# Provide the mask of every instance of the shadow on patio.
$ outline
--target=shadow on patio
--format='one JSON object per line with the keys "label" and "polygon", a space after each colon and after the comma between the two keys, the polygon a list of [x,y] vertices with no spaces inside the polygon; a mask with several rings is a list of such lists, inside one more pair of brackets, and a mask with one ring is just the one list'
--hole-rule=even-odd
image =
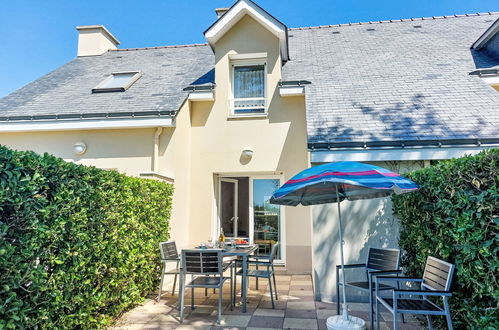
{"label": "shadow on patio", "polygon": [[[271,308],[270,295],[265,280],[259,279],[259,290],[255,290],[255,280],[251,279],[246,313],[242,313],[239,296],[234,310],[230,311],[230,289],[228,285],[224,287],[224,306],[221,324],[216,326],[218,295],[209,290],[207,297],[203,289],[195,291],[195,310],[190,309],[190,289],[186,296],[186,317],[183,323],[179,324],[179,313],[177,309],[177,303],[178,295],[165,292],[159,304],[151,296],[144,305],[137,307],[126,314],[118,321],[113,329],[258,329],[326,329],[326,320],[329,316],[336,315],[336,304],[314,301],[312,280],[310,275],[286,275],[278,274],[277,279],[278,299],[275,310]],[[357,303],[349,303],[351,314],[369,320],[369,304]],[[416,320],[408,315],[406,324],[400,324],[400,329],[424,329]],[[381,323],[381,329],[392,329],[391,314],[382,312],[382,317],[388,320]]]}

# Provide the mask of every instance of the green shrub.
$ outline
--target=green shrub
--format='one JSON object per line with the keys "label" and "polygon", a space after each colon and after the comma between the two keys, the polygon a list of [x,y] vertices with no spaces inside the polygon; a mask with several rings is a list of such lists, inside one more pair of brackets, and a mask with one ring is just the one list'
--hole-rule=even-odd
{"label": "green shrub", "polygon": [[115,317],[138,302],[157,285],[159,256],[158,243],[168,239],[172,185],[157,181],[128,177],[115,171],[108,171],[67,162],[47,154],[40,156],[32,152],[17,152],[0,146],[0,328],[36,328],[49,329],[72,328],[103,328]]}
{"label": "green shrub", "polygon": [[[452,287],[454,294],[450,301],[453,322],[456,328],[495,329],[499,324],[499,284],[498,236],[499,214],[499,148],[472,156],[440,162],[436,165],[410,173],[408,177],[418,183],[421,188],[418,192],[393,197],[394,212],[401,221],[400,247],[404,250],[402,264],[408,275],[422,275],[427,256],[435,256],[455,264],[456,268]],[[441,322],[444,318],[433,317]]]}

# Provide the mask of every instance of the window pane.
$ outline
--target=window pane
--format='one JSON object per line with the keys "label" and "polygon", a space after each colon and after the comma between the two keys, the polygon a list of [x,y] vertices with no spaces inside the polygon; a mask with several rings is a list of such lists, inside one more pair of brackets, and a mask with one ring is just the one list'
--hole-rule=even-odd
{"label": "window pane", "polygon": [[234,98],[249,98],[264,97],[264,65],[253,65],[251,66],[238,66],[234,68]]}
{"label": "window pane", "polygon": [[111,78],[104,84],[98,87],[101,88],[117,88],[124,87],[136,73],[132,72],[134,73],[125,73],[113,74]]}
{"label": "window pane", "polygon": [[[280,241],[281,236],[280,232],[280,209],[279,205],[274,205],[269,203],[270,197],[280,186],[280,181],[277,179],[253,179],[253,201],[254,223],[254,241],[262,249],[269,252],[272,245]],[[280,251],[279,249],[278,259],[280,259]]]}

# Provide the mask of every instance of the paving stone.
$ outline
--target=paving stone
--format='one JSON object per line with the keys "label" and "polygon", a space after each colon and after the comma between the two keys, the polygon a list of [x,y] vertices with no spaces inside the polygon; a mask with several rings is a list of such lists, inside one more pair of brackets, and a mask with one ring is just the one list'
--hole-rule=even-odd
{"label": "paving stone", "polygon": [[283,326],[284,318],[280,317],[261,316],[257,316],[253,315],[248,325],[250,327],[256,327],[261,328],[265,327],[276,328],[280,329]]}
{"label": "paving stone", "polygon": [[242,327],[246,327],[248,324],[252,316],[250,315],[222,315],[222,320],[221,318],[220,326],[227,326]]}
{"label": "paving stone", "polygon": [[290,309],[304,309],[306,310],[311,309],[315,309],[315,303],[312,301],[306,302],[308,301],[302,302],[295,302],[289,301],[287,304],[287,308]]}
{"label": "paving stone", "polygon": [[315,309],[306,310],[298,309],[286,309],[285,317],[288,318],[317,318],[317,315]]}
{"label": "paving stone", "polygon": [[285,313],[285,310],[274,309],[258,308],[258,310],[257,308],[253,314],[253,315],[262,316],[269,316],[280,317],[284,317]]}
{"label": "paving stone", "polygon": [[308,296],[313,297],[314,295],[313,291],[303,291],[305,290],[300,291],[296,291],[290,290],[289,293],[290,296]]}
{"label": "paving stone", "polygon": [[318,329],[318,326],[317,319],[313,318],[309,319],[301,318],[285,318],[283,328],[286,329]]}
{"label": "paving stone", "polygon": [[[258,308],[263,308],[272,309],[272,305],[270,301],[262,301],[258,304]],[[281,301],[275,301],[275,309],[286,309],[287,307],[287,302]]]}

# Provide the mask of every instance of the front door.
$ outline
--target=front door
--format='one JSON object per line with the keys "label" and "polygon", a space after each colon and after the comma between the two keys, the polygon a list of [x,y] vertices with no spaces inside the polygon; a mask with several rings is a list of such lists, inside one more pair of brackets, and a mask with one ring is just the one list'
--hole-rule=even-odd
{"label": "front door", "polygon": [[238,180],[232,179],[222,178],[220,181],[220,225],[226,237],[237,237],[238,229]]}
{"label": "front door", "polygon": [[219,199],[218,203],[219,219],[215,239],[217,239],[222,228],[226,237],[238,237],[247,239],[252,243],[258,244],[260,248],[260,253],[265,254],[269,253],[272,245],[279,242],[280,246],[277,262],[284,262],[285,258],[285,250],[283,218],[283,207],[269,203],[270,198],[274,191],[278,189],[281,183],[281,177],[260,175],[252,175],[243,177],[221,177],[219,183]]}

